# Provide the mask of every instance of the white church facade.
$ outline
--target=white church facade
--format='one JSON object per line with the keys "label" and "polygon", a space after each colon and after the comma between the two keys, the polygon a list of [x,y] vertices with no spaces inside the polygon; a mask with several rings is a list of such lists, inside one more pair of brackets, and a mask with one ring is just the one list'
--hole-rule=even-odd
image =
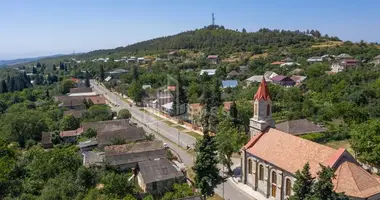
{"label": "white church facade", "polygon": [[284,200],[293,194],[292,187],[295,181],[295,174],[297,170],[302,170],[305,163],[309,162],[311,175],[316,176],[318,171],[320,171],[320,164],[332,167],[335,171],[336,178],[333,180],[335,192],[343,192],[352,199],[361,199],[376,200],[380,199],[380,177],[371,174],[362,168],[352,155],[342,148],[337,150],[275,129],[275,124],[272,118],[272,102],[267,85],[264,79],[263,79],[254,98],[254,112],[253,116],[250,120],[250,140],[241,150],[241,156],[242,182],[268,199]]}

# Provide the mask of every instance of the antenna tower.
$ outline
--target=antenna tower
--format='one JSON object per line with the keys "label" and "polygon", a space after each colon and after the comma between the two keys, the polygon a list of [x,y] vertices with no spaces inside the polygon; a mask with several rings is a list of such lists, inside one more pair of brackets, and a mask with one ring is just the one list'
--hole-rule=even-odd
{"label": "antenna tower", "polygon": [[212,13],[212,25],[215,26],[215,20],[214,13]]}

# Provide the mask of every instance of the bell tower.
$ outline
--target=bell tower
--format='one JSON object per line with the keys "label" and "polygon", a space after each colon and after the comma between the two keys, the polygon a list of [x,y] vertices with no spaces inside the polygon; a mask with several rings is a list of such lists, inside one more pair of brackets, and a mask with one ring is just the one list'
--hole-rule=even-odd
{"label": "bell tower", "polygon": [[250,120],[250,138],[254,137],[256,134],[260,133],[269,127],[273,127],[274,129],[275,125],[274,121],[272,118],[272,103],[268,87],[264,77],[263,78],[255,95],[254,94],[254,99],[253,116]]}

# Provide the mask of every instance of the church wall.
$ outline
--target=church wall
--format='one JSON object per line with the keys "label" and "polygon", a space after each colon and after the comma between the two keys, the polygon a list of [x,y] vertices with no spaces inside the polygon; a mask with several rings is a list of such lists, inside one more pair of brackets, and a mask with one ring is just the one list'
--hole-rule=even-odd
{"label": "church wall", "polygon": [[[246,164],[245,166],[246,184],[252,187],[252,189],[260,193],[265,197],[269,199],[282,200],[287,199],[286,190],[286,179],[290,179],[292,187],[295,180],[292,174],[279,168],[274,165],[252,155],[246,152]],[[262,166],[263,172],[263,180],[260,180],[260,166]],[[272,185],[273,171],[276,175],[276,183]],[[249,159],[252,163],[252,169],[250,174],[248,167]],[[276,192],[272,193],[274,188]],[[275,193],[275,197],[271,196]],[[292,195],[292,189],[291,192]]]}

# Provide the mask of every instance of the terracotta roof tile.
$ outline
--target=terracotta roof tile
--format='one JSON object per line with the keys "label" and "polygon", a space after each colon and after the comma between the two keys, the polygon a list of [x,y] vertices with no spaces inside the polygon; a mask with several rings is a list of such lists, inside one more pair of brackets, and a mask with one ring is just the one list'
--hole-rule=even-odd
{"label": "terracotta roof tile", "polygon": [[[256,156],[266,161],[275,165],[280,168],[285,170],[291,173],[294,173],[298,170],[302,169],[305,163],[309,162],[311,170],[310,169],[311,173],[315,176],[320,169],[319,164],[328,165],[328,161],[336,154],[337,150],[331,148],[305,139],[300,138],[273,128],[270,128],[263,133],[263,134],[251,147],[247,149],[247,152]],[[256,139],[254,136],[249,143]]]}
{"label": "terracotta roof tile", "polygon": [[79,128],[75,130],[65,131],[60,132],[60,137],[67,137],[78,136],[82,134],[83,132],[83,128]]}
{"label": "terracotta roof tile", "polygon": [[285,62],[277,61],[275,62],[270,63],[273,65],[280,65],[284,63]]}
{"label": "terracotta roof tile", "polygon": [[374,175],[372,175],[368,172],[358,165],[354,163],[346,161],[339,166],[335,172],[336,177],[333,181],[334,185],[334,190],[337,192],[343,192],[347,195],[352,197],[367,198],[379,193],[380,193],[380,184]]}
{"label": "terracotta roof tile", "polygon": [[268,87],[264,77],[263,77],[258,89],[255,95],[254,96],[254,100],[259,100],[264,99],[265,101],[269,99],[270,99],[270,95]]}

